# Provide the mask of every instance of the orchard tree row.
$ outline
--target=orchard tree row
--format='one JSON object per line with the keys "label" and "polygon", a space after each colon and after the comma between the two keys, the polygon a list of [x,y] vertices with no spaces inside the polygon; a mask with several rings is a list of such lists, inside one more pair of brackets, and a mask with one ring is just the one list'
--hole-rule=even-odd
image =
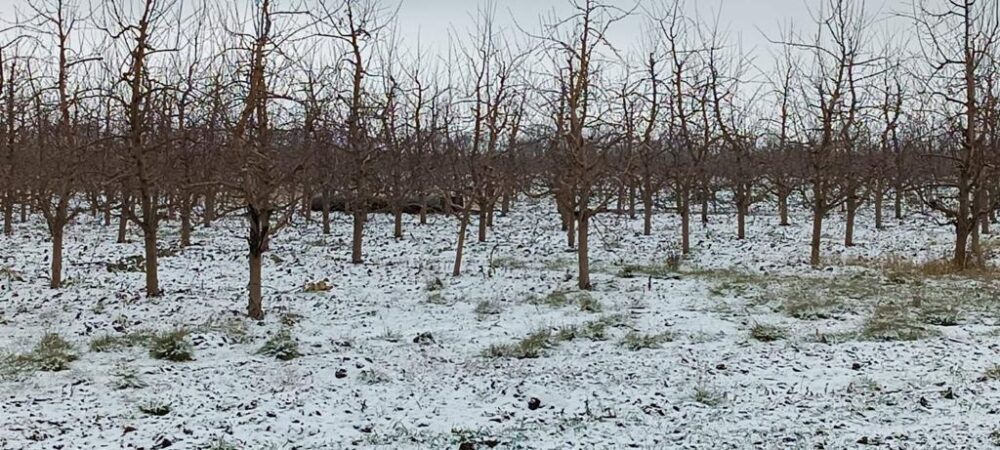
{"label": "orchard tree row", "polygon": [[[393,3],[373,0],[249,0],[245,1],[113,0],[85,4],[72,0],[27,1],[0,34],[0,196],[5,234],[10,235],[33,214],[44,219],[51,237],[51,288],[60,288],[63,240],[68,226],[81,212],[100,216],[122,243],[132,227],[144,236],[146,295],[159,296],[157,245],[164,223],[176,221],[182,247],[190,244],[193,231],[229,214],[245,218],[249,269],[249,316],[262,319],[262,257],[276,233],[316,210],[325,233],[331,232],[331,210],[346,212],[352,221],[351,262],[363,263],[366,219],[375,211],[395,216],[394,238],[403,239],[403,214],[453,214],[458,230],[454,275],[461,275],[463,246],[472,226],[479,241],[488,241],[494,214],[506,214],[520,198],[553,200],[569,245],[578,251],[578,287],[590,289],[588,249],[593,218],[599,214],[642,215],[644,234],[680,234],[681,252],[690,253],[692,220],[707,221],[710,205],[722,205],[738,217],[737,240],[747,237],[746,219],[755,209],[776,208],[781,225],[789,225],[791,204],[812,210],[811,263],[819,266],[824,217],[841,209],[847,216],[843,244],[851,247],[859,210],[873,210],[875,228],[919,210],[954,225],[953,264],[957,271],[986,264],[980,242],[1000,204],[1000,17],[995,0],[912,1],[901,14],[865,11],[862,1],[824,0],[814,5],[815,24],[768,37],[771,47],[747,52],[720,25],[692,14],[685,0],[620,5],[608,0],[571,0],[568,13],[541,17],[537,25],[498,26],[496,3],[483,2],[443,51],[401,42]],[[608,31],[626,22],[643,24],[640,42],[611,42]],[[667,211],[680,215],[679,230],[653,230],[652,214]],[[903,27],[880,27],[890,19]]]}

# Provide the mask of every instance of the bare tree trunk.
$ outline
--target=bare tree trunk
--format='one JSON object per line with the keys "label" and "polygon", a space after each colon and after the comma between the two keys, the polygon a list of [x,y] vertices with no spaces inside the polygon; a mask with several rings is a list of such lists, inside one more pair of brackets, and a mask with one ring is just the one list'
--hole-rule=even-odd
{"label": "bare tree trunk", "polygon": [[958,184],[958,202],[957,217],[955,222],[956,230],[956,237],[954,253],[954,265],[959,269],[964,269],[968,267],[968,243],[970,234],[978,224],[974,223],[976,218],[972,217],[973,223],[969,223],[972,212],[971,192],[964,174],[960,174]]}
{"label": "bare tree trunk", "polygon": [[624,180],[623,180],[618,183],[618,189],[616,199],[616,212],[620,214],[625,210],[626,198],[626,186]]}
{"label": "bare tree trunk", "polygon": [[742,198],[737,206],[738,232],[737,240],[744,240],[746,237],[746,219],[748,212],[748,208],[745,202]]}
{"label": "bare tree trunk", "polygon": [[979,228],[976,223],[974,224],[970,233],[970,243],[972,255],[975,261],[976,267],[983,267],[985,260],[981,243]]}
{"label": "bare tree trunk", "polygon": [[402,239],[403,237],[402,212],[399,206],[397,205],[394,212],[394,235],[393,233],[395,239]]}
{"label": "bare tree trunk", "polygon": [[452,275],[456,277],[461,276],[461,267],[467,230],[471,215],[471,205],[465,205],[460,221],[458,239],[456,245],[456,255]]}
{"label": "bare tree trunk", "polygon": [[250,273],[248,289],[249,289],[249,300],[247,312],[248,316],[256,320],[262,320],[264,317],[262,306],[262,256],[260,253],[251,251],[249,258],[249,269]]}
{"label": "bare tree trunk", "polygon": [[505,189],[502,197],[501,204],[501,216],[504,217],[508,215],[510,210],[511,196],[509,190]]}
{"label": "bare tree trunk", "polygon": [[146,282],[146,297],[157,297],[161,294],[158,283],[158,265],[157,242],[155,231],[147,231],[146,228],[151,228],[148,224],[144,229],[145,270]]}
{"label": "bare tree trunk", "polygon": [[359,264],[363,263],[362,247],[363,241],[364,224],[366,217],[366,212],[356,209],[353,214],[353,225],[352,248],[352,264]]}
{"label": "bare tree trunk", "polygon": [[629,187],[629,216],[632,220],[636,217],[636,211],[637,197],[636,188],[634,185]]}
{"label": "bare tree trunk", "polygon": [[825,214],[825,198],[821,187],[814,186],[813,228],[812,230],[811,245],[810,264],[814,267],[820,266],[821,239],[823,219]]}
{"label": "bare tree trunk", "polygon": [[748,215],[751,202],[751,188],[747,183],[741,182],[737,184],[736,191],[736,203],[738,227],[737,240],[743,240],[746,238],[746,219]]}
{"label": "bare tree trunk", "polygon": [[118,226],[117,243],[121,244],[127,242],[128,221],[129,213],[133,206],[131,202],[131,198],[128,194],[122,193],[122,203],[120,207],[119,221]]}
{"label": "bare tree trunk", "polygon": [[191,245],[192,224],[193,196],[188,193],[184,193],[181,195],[180,216],[180,240],[179,245],[182,247],[187,247]]}
{"label": "bare tree trunk", "polygon": [[62,226],[58,224],[53,227],[51,235],[52,241],[50,268],[50,288],[58,290],[61,286],[62,277],[63,247],[63,241],[64,231]]}
{"label": "bare tree trunk", "polygon": [[902,202],[903,191],[901,187],[897,185],[894,191],[894,216],[897,221],[901,221],[903,217],[903,213]]}
{"label": "bare tree trunk", "polygon": [[212,223],[215,219],[217,190],[213,187],[210,187],[205,194],[204,207],[204,212],[202,224],[203,227],[207,228],[211,227]]}
{"label": "bare tree trunk", "polygon": [[568,228],[568,224],[571,219],[569,213],[568,209],[564,206],[562,201],[557,197],[556,200],[556,205],[558,213],[561,223],[561,231],[567,232]]}
{"label": "bare tree trunk", "polygon": [[89,210],[92,216],[95,220],[98,216],[100,211],[99,204],[99,196],[96,192],[88,192],[87,198],[88,196]]}
{"label": "bare tree trunk", "polygon": [[566,224],[567,244],[569,248],[575,248],[577,243],[576,239],[577,235],[576,225],[577,221],[575,211],[568,211],[565,226]]}
{"label": "bare tree trunk", "polygon": [[3,231],[4,235],[10,236],[13,235],[13,218],[14,208],[13,195],[11,192],[7,192],[4,197],[3,214],[4,226]]}
{"label": "bare tree trunk", "polygon": [[487,223],[488,225],[487,217],[487,205],[481,203],[480,208],[478,215],[478,242],[486,242],[487,238]]}
{"label": "bare tree trunk", "polygon": [[589,290],[593,288],[590,280],[589,259],[589,222],[590,214],[584,207],[580,214],[578,228],[578,232],[579,236],[578,241],[578,287],[583,290]]}
{"label": "bare tree trunk", "polygon": [[849,193],[846,202],[846,220],[845,241],[845,246],[849,247],[854,246],[854,232],[856,216],[856,212],[858,208],[858,203],[853,193]]}
{"label": "bare tree trunk", "polygon": [[[167,212],[166,218],[170,221],[174,221],[177,216],[178,211],[177,202],[177,196],[168,196],[166,200]],[[156,202],[160,202],[163,200],[157,199]]]}
{"label": "bare tree trunk", "polygon": [[980,202],[979,213],[981,215],[980,220],[980,234],[987,235],[991,233],[990,226],[990,212],[985,210],[991,202],[991,193],[989,189],[983,187],[981,195],[982,197]]}
{"label": "bare tree trunk", "polygon": [[[427,195],[422,193],[420,201],[421,201],[421,205],[419,213],[419,225],[427,225]],[[451,204],[450,199],[444,199],[443,197],[442,202],[446,205]]]}
{"label": "bare tree trunk", "polygon": [[642,201],[644,210],[643,213],[643,234],[649,237],[652,233],[652,224],[651,224],[653,212],[653,196],[649,184],[647,183],[642,191]]}
{"label": "bare tree trunk", "polygon": [[874,198],[875,226],[878,231],[884,229],[884,223],[883,202],[884,194],[883,188],[880,186],[874,189],[873,192]]}
{"label": "bare tree trunk", "polygon": [[703,227],[709,223],[709,214],[708,210],[709,206],[708,190],[703,186],[701,189],[702,198],[701,201],[701,213],[700,211],[701,218],[701,222]]}
{"label": "bare tree trunk", "polygon": [[111,226],[112,220],[112,200],[114,197],[114,193],[109,189],[105,191],[105,201],[103,206],[104,226]]}
{"label": "bare tree trunk", "polygon": [[302,200],[302,214],[306,223],[308,224],[312,222],[312,202],[313,194],[304,188],[303,190],[304,194]]}
{"label": "bare tree trunk", "polygon": [[322,206],[321,204],[322,226],[323,234],[327,235],[331,234],[330,200],[330,196],[328,191],[324,190],[324,191],[321,197]]}
{"label": "bare tree trunk", "polygon": [[779,226],[790,226],[789,217],[788,198],[790,193],[786,191],[781,191],[778,195],[778,201],[780,221]]}
{"label": "bare tree trunk", "polygon": [[954,258],[953,262],[956,267],[962,269],[967,268],[967,250],[969,233],[964,230],[966,220],[960,217],[956,222],[956,237],[954,251]]}
{"label": "bare tree trunk", "polygon": [[681,218],[682,250],[682,254],[686,255],[690,253],[690,192],[688,186],[682,186],[678,195],[678,208]]}

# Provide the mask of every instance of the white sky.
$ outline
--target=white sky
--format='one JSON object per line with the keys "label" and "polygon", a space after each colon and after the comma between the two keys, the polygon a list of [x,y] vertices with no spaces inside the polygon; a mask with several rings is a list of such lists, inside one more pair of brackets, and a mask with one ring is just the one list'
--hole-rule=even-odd
{"label": "white sky", "polygon": [[[774,63],[773,54],[781,50],[779,46],[769,43],[766,37],[779,38],[781,29],[792,26],[800,33],[807,35],[814,33],[816,26],[811,16],[826,0],[682,0],[688,15],[700,17],[703,23],[713,23],[717,17],[721,29],[727,32],[730,45],[741,44],[744,50],[752,54],[755,64],[760,70],[767,71]],[[478,7],[488,0],[381,0],[387,9],[393,10],[398,6],[398,38],[406,48],[415,49],[418,43],[430,54],[443,54],[452,35],[465,40],[474,26],[474,16]],[[569,0],[495,0],[497,12],[497,26],[506,28],[516,35],[523,37],[516,25],[531,31],[539,31],[542,16],[566,16],[571,9]],[[621,52],[642,55],[645,51],[641,48],[644,18],[637,16],[617,24],[610,32],[610,40]],[[886,33],[898,35],[900,39],[912,37],[912,26],[904,19],[883,20],[875,24],[871,36],[876,37],[873,47],[878,47]],[[848,0],[852,2],[862,2],[870,13],[886,19],[893,12],[907,11],[911,0]],[[11,22],[15,8],[28,13],[27,0],[0,0],[0,18]],[[632,9],[638,1],[645,7],[663,6],[672,0],[603,0],[607,3],[626,9]],[[230,2],[237,9],[252,0],[205,0],[219,3]],[[85,8],[92,2],[96,4],[106,0],[70,0]],[[302,0],[274,0],[279,4],[297,4]]]}
{"label": "white sky", "polygon": [[[768,42],[767,38],[779,39],[781,30],[792,26],[800,33],[808,35],[814,33],[816,28],[812,16],[821,4],[821,0],[685,0],[685,8],[688,15],[701,17],[703,23],[714,23],[717,16],[721,30],[728,31],[730,44],[741,43],[744,49],[753,53],[758,66],[765,68],[774,63],[770,53],[781,49]],[[391,4],[400,4],[398,20],[400,34],[404,42],[413,43],[420,39],[422,46],[444,47],[447,43],[450,29],[463,38],[472,26],[475,10],[486,0],[400,0],[396,0]],[[539,30],[539,18],[553,12],[562,17],[570,10],[569,0],[497,0],[497,24],[517,31],[515,24],[533,32]],[[910,33],[908,21],[899,19],[889,20],[890,13],[907,11],[910,3],[906,0],[849,0],[853,2],[864,2],[869,13],[886,18],[875,25],[879,30],[870,30],[881,35],[886,32],[898,34]],[[619,24],[610,31],[611,42],[621,50],[626,51],[639,45],[642,40],[642,17],[635,17]],[[607,3],[629,10],[636,4],[636,0],[607,0]],[[664,5],[669,0],[638,0],[647,6]]]}

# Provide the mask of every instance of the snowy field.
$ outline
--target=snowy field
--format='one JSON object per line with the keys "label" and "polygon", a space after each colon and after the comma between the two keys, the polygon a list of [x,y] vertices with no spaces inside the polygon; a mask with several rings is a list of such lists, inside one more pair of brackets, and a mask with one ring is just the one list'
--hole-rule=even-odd
{"label": "snowy field", "polygon": [[[693,224],[693,254],[674,268],[667,263],[678,249],[678,218],[671,213],[655,216],[653,237],[640,236],[641,222],[608,215],[599,218],[593,234],[594,292],[574,291],[574,254],[566,249],[556,216],[546,206],[521,205],[508,217],[499,217],[487,243],[477,243],[472,226],[463,278],[449,277],[457,228],[454,219],[437,216],[425,227],[407,221],[405,240],[392,240],[389,216],[374,216],[367,232],[365,265],[351,266],[348,217],[336,216],[333,235],[324,236],[318,223],[299,223],[278,235],[265,259],[265,322],[245,320],[246,262],[243,222],[234,217],[195,232],[193,246],[160,259],[163,298],[142,298],[143,276],[127,260],[143,253],[138,234],[130,244],[114,244],[115,230],[84,216],[68,228],[65,254],[67,287],[58,291],[47,289],[47,235],[41,222],[20,225],[14,238],[0,237],[0,448],[7,449],[465,449],[692,448],[706,449],[989,448],[1000,443],[1000,284],[991,276],[960,278],[928,276],[898,261],[924,261],[948,254],[952,230],[917,216],[878,232],[869,217],[860,217],[855,248],[842,247],[842,219],[829,218],[822,270],[808,267],[808,214],[795,214],[793,227],[776,227],[777,218],[766,212],[750,219],[748,240],[735,241],[735,216],[712,214],[708,227]],[[71,342],[76,359],[60,372],[27,369],[15,363],[50,332]],[[139,335],[184,329],[195,360],[176,363],[153,358]],[[300,357],[284,362],[259,352],[266,341],[284,332],[297,342]],[[172,222],[164,228],[161,245],[167,249],[178,239]]]}

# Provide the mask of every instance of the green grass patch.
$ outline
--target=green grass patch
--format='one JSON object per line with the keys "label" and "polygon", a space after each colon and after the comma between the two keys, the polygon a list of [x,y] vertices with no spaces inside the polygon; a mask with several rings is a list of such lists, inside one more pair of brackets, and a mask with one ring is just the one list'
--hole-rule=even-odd
{"label": "green grass patch", "polygon": [[258,354],[274,358],[281,361],[289,361],[300,357],[298,342],[287,328],[283,328],[265,342],[265,344],[258,350]]}
{"label": "green grass patch", "polygon": [[664,343],[673,341],[673,334],[665,332],[654,334],[647,334],[636,332],[629,332],[620,340],[619,345],[627,350],[636,351],[647,349],[658,349]]}
{"label": "green grass patch", "polygon": [[884,304],[878,306],[864,322],[861,332],[861,336],[866,339],[876,341],[911,341],[925,338],[934,335],[934,331],[924,326],[908,306],[896,304]]}
{"label": "green grass patch", "polygon": [[178,329],[158,334],[152,338],[149,344],[149,353],[152,358],[177,362],[193,361],[194,348],[187,338],[189,333],[186,329]]}
{"label": "green grass patch", "polygon": [[771,324],[755,323],[751,328],[750,333],[750,337],[761,342],[773,342],[785,339],[787,338],[787,330],[776,325]]}

